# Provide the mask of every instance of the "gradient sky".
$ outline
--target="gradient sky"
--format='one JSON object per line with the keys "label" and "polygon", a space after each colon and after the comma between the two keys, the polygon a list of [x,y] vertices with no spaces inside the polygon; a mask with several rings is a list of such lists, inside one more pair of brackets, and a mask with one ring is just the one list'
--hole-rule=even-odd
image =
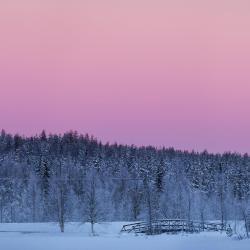
{"label": "gradient sky", "polygon": [[211,152],[237,151],[250,153],[250,0],[83,0],[0,0],[0,127],[11,133],[18,132],[25,135],[37,134],[44,128],[49,132],[64,132],[72,129],[84,133],[89,133],[104,141],[141,145],[173,146],[179,149],[193,149],[201,151],[207,149]]}

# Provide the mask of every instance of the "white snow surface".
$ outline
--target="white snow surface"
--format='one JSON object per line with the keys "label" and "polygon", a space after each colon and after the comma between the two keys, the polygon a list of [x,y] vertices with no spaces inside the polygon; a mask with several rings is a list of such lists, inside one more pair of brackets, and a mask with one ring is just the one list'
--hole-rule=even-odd
{"label": "white snow surface", "polygon": [[114,222],[110,223],[102,223],[94,225],[97,236],[92,236],[90,233],[90,224],[86,223],[67,223],[65,226],[65,233],[60,233],[58,225],[55,223],[20,223],[16,224],[12,223],[7,224],[7,223],[0,224],[0,250],[136,250],[140,249],[145,250],[224,250],[250,250],[250,240],[237,240],[227,237],[225,233],[217,233],[211,232],[196,234],[184,234],[170,235],[164,234],[156,236],[149,236],[141,235],[137,236],[133,234],[120,233],[122,226],[127,222]]}

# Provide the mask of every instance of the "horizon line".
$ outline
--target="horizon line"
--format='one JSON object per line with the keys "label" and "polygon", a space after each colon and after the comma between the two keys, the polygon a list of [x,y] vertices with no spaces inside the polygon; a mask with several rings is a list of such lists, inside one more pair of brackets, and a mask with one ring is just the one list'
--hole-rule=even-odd
{"label": "horizon line", "polygon": [[56,135],[62,137],[67,134],[71,134],[69,133],[75,134],[79,137],[83,136],[84,138],[89,137],[90,140],[97,141],[97,143],[101,143],[104,147],[105,145],[114,146],[114,145],[128,147],[133,147],[137,149],[146,148],[152,148],[158,151],[167,150],[173,150],[176,152],[186,153],[193,154],[199,154],[218,155],[222,156],[227,154],[234,155],[238,155],[242,157],[247,156],[248,158],[249,154],[247,152],[243,153],[244,152],[239,152],[235,150],[234,151],[230,150],[226,150],[222,152],[212,152],[207,149],[200,150],[190,149],[183,149],[177,148],[173,146],[165,146],[167,145],[158,146],[150,144],[145,145],[133,144],[124,143],[116,141],[105,141],[100,139],[92,134],[91,134],[87,132],[80,132],[76,130],[72,129],[66,130],[63,132],[49,132],[45,130],[47,129],[42,129],[41,132],[36,133],[34,134],[26,135],[19,132],[15,132],[13,133],[9,132],[5,129],[1,128],[1,136],[3,132],[4,133],[13,137],[14,138],[15,136],[19,136],[23,139],[37,138],[41,137],[42,134],[45,133],[46,137],[54,136]]}

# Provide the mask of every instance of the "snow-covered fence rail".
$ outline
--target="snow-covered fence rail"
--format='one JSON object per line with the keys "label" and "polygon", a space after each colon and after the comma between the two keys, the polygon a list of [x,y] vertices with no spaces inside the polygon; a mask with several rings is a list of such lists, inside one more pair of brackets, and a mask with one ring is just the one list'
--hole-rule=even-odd
{"label": "snow-covered fence rail", "polygon": [[[177,219],[170,219],[168,220],[159,220],[152,222],[151,229],[153,233],[153,234],[168,233],[187,232],[191,233],[205,231],[226,231],[229,235],[231,232],[231,227],[220,223],[211,223],[205,222],[207,223],[196,221],[192,221]],[[144,222],[137,222],[139,223],[128,224],[123,226],[121,232],[126,232],[131,233],[129,232],[140,233],[144,233],[148,234],[150,231],[150,227],[148,223]]]}

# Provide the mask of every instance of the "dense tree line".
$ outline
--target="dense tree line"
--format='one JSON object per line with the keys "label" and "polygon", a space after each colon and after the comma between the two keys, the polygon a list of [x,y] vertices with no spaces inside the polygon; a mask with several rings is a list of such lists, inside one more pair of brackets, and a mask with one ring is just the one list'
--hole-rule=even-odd
{"label": "dense tree line", "polygon": [[246,220],[249,216],[250,184],[250,158],[247,154],[241,155],[235,153],[215,154],[180,151],[169,148],[157,149],[153,147],[140,147],[112,144],[103,144],[94,138],[87,135],[80,135],[75,132],[69,132],[62,135],[47,135],[44,131],[38,136],[31,137],[13,136],[2,131],[0,137],[0,222],[37,222],[58,221],[62,232],[64,230],[64,221],[88,221],[93,224],[99,221],[116,221],[120,220],[129,221],[146,220],[151,221],[162,218],[180,218],[190,220],[220,220],[223,224],[230,220]]}

